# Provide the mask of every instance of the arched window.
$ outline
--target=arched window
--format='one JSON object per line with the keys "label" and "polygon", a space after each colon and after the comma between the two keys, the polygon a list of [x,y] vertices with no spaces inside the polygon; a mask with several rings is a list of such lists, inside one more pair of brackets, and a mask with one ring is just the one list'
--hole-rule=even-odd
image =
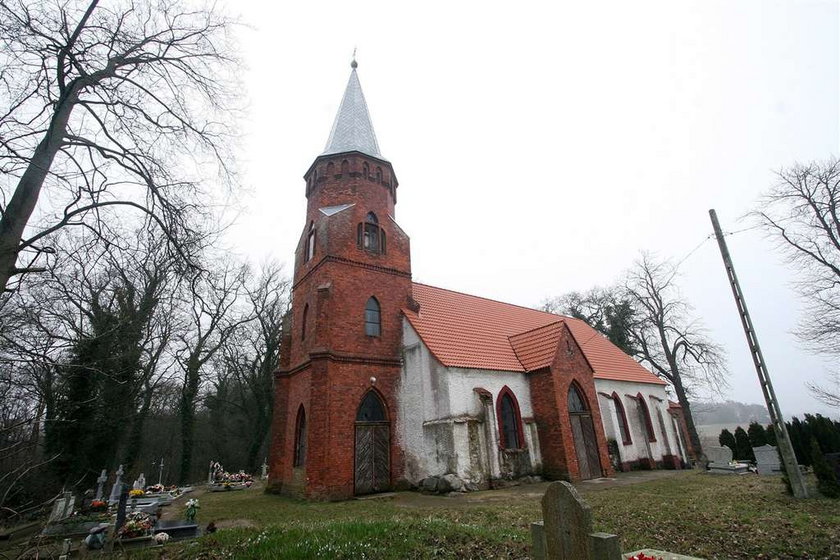
{"label": "arched window", "polygon": [[612,398],[615,405],[617,418],[622,439],[624,445],[628,445],[632,443],[631,435],[628,424],[624,407],[618,394],[614,392]]}
{"label": "arched window", "polygon": [[636,398],[638,403],[639,410],[645,427],[648,439],[651,442],[656,442],[655,433],[647,404],[641,393],[638,393]]}
{"label": "arched window", "polygon": [[341,164],[341,173],[343,177],[347,176],[349,172],[349,164],[348,160],[343,160]]}
{"label": "arched window", "polygon": [[582,413],[588,410],[586,403],[586,401],[581,394],[576,384],[572,383],[569,389],[568,398],[568,409],[569,413]]}
{"label": "arched window", "polygon": [[314,221],[312,221],[309,226],[307,236],[305,247],[305,262],[307,262],[314,257],[315,247],[315,236]]}
{"label": "arched window", "polygon": [[327,166],[327,169],[326,174],[328,179],[334,175],[335,171],[335,166],[333,162],[329,162]]}
{"label": "arched window", "polygon": [[369,166],[367,162],[363,163],[363,178],[368,179],[369,177]]}
{"label": "arched window", "polygon": [[502,449],[520,449],[524,447],[521,419],[518,403],[509,388],[505,387],[500,392],[497,402],[497,412],[500,431],[500,445]]}
{"label": "arched window", "polygon": [[379,225],[378,219],[373,212],[369,212],[366,217],[364,223],[359,225],[357,229],[357,244],[366,251],[377,254],[384,254],[385,242],[385,236],[384,231]]}
{"label": "arched window", "polygon": [[298,467],[305,465],[306,447],[306,417],[303,405],[301,403],[297,415],[295,429],[295,440],[293,466]]}
{"label": "arched window", "polygon": [[306,334],[307,323],[308,313],[309,308],[308,304],[305,304],[302,315],[301,328],[301,340],[305,340]]}
{"label": "arched window", "polygon": [[381,183],[382,181],[382,171],[381,167],[377,167],[376,170],[376,181],[377,183]]}
{"label": "arched window", "polygon": [[373,336],[378,337],[381,333],[381,319],[380,306],[375,297],[370,297],[365,306],[365,334],[368,336]]}
{"label": "arched window", "polygon": [[376,391],[370,389],[363,399],[357,412],[356,422],[386,422],[387,418],[384,406]]}

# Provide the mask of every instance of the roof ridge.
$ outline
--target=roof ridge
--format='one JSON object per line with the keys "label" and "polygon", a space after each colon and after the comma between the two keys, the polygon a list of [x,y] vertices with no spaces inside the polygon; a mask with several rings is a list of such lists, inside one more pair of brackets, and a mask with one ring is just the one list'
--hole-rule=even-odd
{"label": "roof ridge", "polygon": [[515,307],[542,314],[549,315],[560,318],[560,320],[569,319],[570,317],[536,309],[522,305],[502,301],[490,298],[467,293],[447,288],[442,288],[438,286],[434,286],[420,282],[412,281],[412,284],[418,285],[462,295],[472,298],[493,302],[508,306]]}

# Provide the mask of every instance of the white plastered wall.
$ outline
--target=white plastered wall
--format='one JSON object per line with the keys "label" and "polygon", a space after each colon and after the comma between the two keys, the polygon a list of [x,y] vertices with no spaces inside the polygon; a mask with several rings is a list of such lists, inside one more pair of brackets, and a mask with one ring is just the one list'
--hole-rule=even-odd
{"label": "white plastered wall", "polygon": [[[663,456],[668,454],[681,455],[676,432],[671,417],[668,413],[668,400],[664,385],[599,379],[595,379],[596,390],[599,394],[599,403],[606,436],[617,441],[622,462],[631,462],[646,458],[661,461]],[[626,446],[619,431],[616,407],[612,399],[603,395],[617,394],[621,400],[631,434],[632,443]],[[639,414],[635,397],[640,392],[647,405],[656,440],[655,442],[648,441],[646,428]],[[663,420],[660,424],[657,409]]]}
{"label": "white plastered wall", "polygon": [[[529,383],[524,373],[514,372],[444,367],[431,353],[408,322],[403,320],[403,365],[398,393],[399,406],[396,429],[405,457],[405,479],[415,484],[427,476],[454,473],[465,480],[478,483],[501,476],[503,469],[496,414],[496,403],[500,391],[506,386],[513,392],[519,405],[528,456],[532,468],[536,470],[542,466],[535,423],[523,420],[533,418]],[[492,395],[492,402],[484,402],[474,388],[483,388]]]}

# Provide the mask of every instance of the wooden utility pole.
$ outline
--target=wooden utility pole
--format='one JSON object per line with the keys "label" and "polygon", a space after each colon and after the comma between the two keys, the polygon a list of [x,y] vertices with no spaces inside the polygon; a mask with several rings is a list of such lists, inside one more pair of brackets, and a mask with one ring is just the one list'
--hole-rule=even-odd
{"label": "wooden utility pole", "polygon": [[802,474],[798,466],[796,458],[770,378],[751,320],[734,268],[715,210],[711,208],[709,212],[724,264],[734,297],[768,410],[776,436],[778,447],[793,494],[796,498],[807,498],[807,491]]}

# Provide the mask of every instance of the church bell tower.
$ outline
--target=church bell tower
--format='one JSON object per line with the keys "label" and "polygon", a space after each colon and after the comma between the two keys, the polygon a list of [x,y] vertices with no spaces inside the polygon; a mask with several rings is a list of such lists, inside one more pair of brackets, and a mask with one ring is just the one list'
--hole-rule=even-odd
{"label": "church bell tower", "polygon": [[402,310],[412,306],[412,290],[409,239],[394,219],[398,183],[392,165],[381,154],[353,60],[350,77],[325,148],[304,174],[307,210],[295,256],[291,311],[285,323],[280,366],[276,376],[269,488],[282,493],[316,499],[338,499],[390,489],[400,480],[402,459],[394,422],[397,416],[395,397],[401,369]]}

